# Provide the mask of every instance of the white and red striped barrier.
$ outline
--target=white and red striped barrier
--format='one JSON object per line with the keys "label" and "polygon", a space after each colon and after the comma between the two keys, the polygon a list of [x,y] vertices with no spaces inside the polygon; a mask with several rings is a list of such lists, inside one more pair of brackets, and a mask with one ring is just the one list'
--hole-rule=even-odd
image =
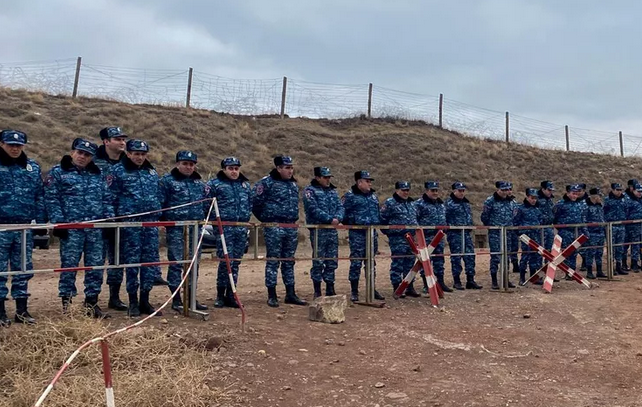
{"label": "white and red striped barrier", "polygon": [[[539,274],[547,270],[545,274],[547,278],[550,274],[551,280],[549,289],[543,288],[550,293],[552,286],[553,281],[554,283],[555,272],[557,268],[551,264],[546,264],[546,263],[523,283],[520,285],[524,286],[528,283],[537,283],[539,280]],[[561,236],[555,235],[552,248],[551,253],[555,258],[560,254],[562,241]],[[546,278],[544,282],[546,284]]]}
{"label": "white and red striped barrier", "polygon": [[555,256],[536,242],[523,233],[520,237],[521,240],[534,250],[535,250],[547,260],[549,261],[549,266],[552,266],[561,270],[577,282],[584,285],[588,288],[592,288],[592,283],[562,262],[567,259],[566,258],[589,239],[586,235],[582,234],[565,249],[556,256]]}

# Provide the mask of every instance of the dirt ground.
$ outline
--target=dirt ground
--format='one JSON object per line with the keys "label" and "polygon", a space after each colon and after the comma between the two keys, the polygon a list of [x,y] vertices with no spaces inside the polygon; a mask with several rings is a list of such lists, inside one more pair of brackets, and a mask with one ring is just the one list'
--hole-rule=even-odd
{"label": "dirt ground", "polygon": [[[230,385],[227,390],[235,396],[235,405],[254,406],[574,406],[639,406],[642,386],[642,328],[639,311],[642,293],[642,274],[632,274],[611,282],[597,281],[598,287],[589,290],[573,281],[558,282],[550,295],[533,286],[518,288],[510,293],[490,292],[487,256],[478,256],[478,279],[485,289],[448,293],[438,309],[432,307],[428,298],[393,300],[387,274],[389,260],[378,259],[379,289],[386,298],[386,306],[380,309],[356,305],[347,308],[345,324],[331,325],[307,321],[308,308],[281,304],[277,310],[265,305],[264,262],[248,260],[242,264],[239,293],[248,315],[245,334],[240,331],[240,311],[232,309],[213,309],[208,321],[182,318],[169,309],[163,317],[156,318],[150,323],[175,334],[222,339],[222,346],[212,351],[212,362]],[[60,302],[57,296],[57,275],[36,275],[29,286],[32,293],[31,310],[35,317],[61,318]],[[217,263],[204,254],[199,283],[199,299],[212,309]],[[310,261],[298,261],[295,269],[299,296],[312,299],[312,287],[308,273]],[[55,249],[34,252],[35,267],[55,266],[59,260]],[[342,260],[337,273],[337,293],[350,293],[347,278],[348,262]],[[112,311],[113,318],[105,322],[114,327],[121,326],[131,321],[122,313]],[[151,293],[158,305],[167,295],[167,289],[157,287]],[[310,256],[307,244],[300,244],[299,257]],[[118,394],[118,383],[127,377],[114,377],[114,391]],[[96,392],[101,391],[101,381],[96,377]],[[106,309],[106,293],[100,300]],[[38,329],[14,326],[9,329]],[[347,255],[347,248],[341,247],[342,255]],[[278,296],[285,296],[281,285]]]}

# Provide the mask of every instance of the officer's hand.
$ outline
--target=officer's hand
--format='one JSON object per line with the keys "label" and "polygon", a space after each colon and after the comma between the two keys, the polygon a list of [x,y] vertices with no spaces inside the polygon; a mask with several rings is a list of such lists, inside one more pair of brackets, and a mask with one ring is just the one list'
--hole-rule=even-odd
{"label": "officer's hand", "polygon": [[113,242],[115,239],[115,235],[116,229],[114,228],[104,228],[103,227],[102,232],[103,239],[105,239],[111,242]]}
{"label": "officer's hand", "polygon": [[52,233],[53,235],[54,236],[59,238],[60,239],[64,239],[68,238],[69,232],[69,230],[67,229],[54,229]]}
{"label": "officer's hand", "polygon": [[331,224],[336,226],[337,225],[341,222],[337,221],[339,220],[335,218],[333,219],[332,220]]}
{"label": "officer's hand", "polygon": [[47,235],[47,229],[35,229],[33,230],[32,231],[33,235],[38,236],[43,236]]}

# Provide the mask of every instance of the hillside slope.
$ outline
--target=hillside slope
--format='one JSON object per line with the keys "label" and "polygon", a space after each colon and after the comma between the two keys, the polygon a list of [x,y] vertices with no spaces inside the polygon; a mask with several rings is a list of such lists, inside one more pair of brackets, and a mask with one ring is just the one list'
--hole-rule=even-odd
{"label": "hillside slope", "polygon": [[326,120],[235,117],[210,111],[147,105],[131,105],[106,100],[61,97],[0,88],[0,127],[24,130],[29,136],[28,155],[40,162],[46,171],[69,150],[74,137],[88,137],[99,143],[98,132],[103,126],[116,125],[123,127],[130,136],[147,140],[151,146],[151,160],[161,174],[173,166],[175,152],[180,149],[192,149],[199,154],[199,170],[205,178],[218,172],[220,160],[227,155],[236,155],[242,160],[244,173],[253,183],[272,169],[272,157],[280,153],[292,155],[296,165],[296,175],[302,188],[308,183],[314,166],[329,165],[335,175],[334,183],[342,193],[352,185],[354,171],[368,168],[376,179],[375,186],[382,200],[392,193],[394,181],[408,178],[413,184],[412,196],[419,197],[425,179],[438,179],[446,186],[445,197],[449,191],[450,182],[462,180],[469,186],[469,198],[474,206],[477,220],[484,199],[493,192],[495,179],[512,180],[521,202],[523,188],[538,185],[542,179],[552,179],[558,186],[557,195],[561,196],[564,185],[571,182],[582,182],[607,188],[611,181],[625,182],[630,178],[641,177],[642,160],[634,157],[624,158],[588,153],[555,151],[464,136],[418,122],[358,119]]}

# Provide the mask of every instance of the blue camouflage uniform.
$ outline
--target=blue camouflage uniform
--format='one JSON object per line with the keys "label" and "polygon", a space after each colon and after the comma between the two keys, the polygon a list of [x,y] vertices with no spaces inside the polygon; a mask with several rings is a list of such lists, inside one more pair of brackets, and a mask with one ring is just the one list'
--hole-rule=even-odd
{"label": "blue camouflage uniform", "polygon": [[[382,231],[388,238],[392,256],[390,272],[390,279],[393,287],[397,287],[413,266],[415,261],[415,256],[404,236],[408,233],[415,234],[415,229],[383,229]],[[404,199],[395,193],[392,197],[387,199],[383,204],[381,208],[381,219],[383,225],[418,225],[417,218],[417,211],[412,198]]]}
{"label": "blue camouflage uniform", "polygon": [[[335,218],[342,223],[344,216],[344,209],[336,191],[336,187],[332,184],[325,188],[314,178],[303,191],[303,201],[307,224],[318,225],[330,225]],[[315,257],[323,258],[327,260],[314,260],[310,273],[312,281],[316,282],[335,283],[335,271],[338,266],[338,233],[336,229],[310,229],[310,238],[313,251],[315,247],[315,236],[318,237],[317,250]],[[327,172],[318,172],[322,177]],[[320,171],[325,168],[329,171],[326,167],[321,167]]]}
{"label": "blue camouflage uniform", "polygon": [[[458,280],[462,270],[462,256],[465,267],[465,271],[467,278],[472,278],[475,274],[475,251],[470,230],[448,230],[447,235],[448,243],[451,254],[451,269],[454,279]],[[446,219],[448,226],[473,226],[472,212],[469,200],[465,197],[459,199],[452,192],[446,202]]]}
{"label": "blue camouflage uniform", "polygon": [[[626,241],[631,246],[631,270],[637,270],[636,266],[639,267],[640,253],[640,242],[642,239],[642,223],[638,222],[642,219],[642,199],[637,197],[634,193],[627,189],[626,193],[627,197],[626,201],[627,205],[627,220],[639,221],[635,223],[625,225]],[[642,190],[642,187],[635,186],[637,190]]]}
{"label": "blue camouflage uniform", "polygon": [[[522,204],[518,205],[513,222],[515,226],[538,226],[542,224],[544,217],[539,206],[539,200],[533,205],[525,198]],[[532,276],[542,265],[542,257],[536,252],[531,249],[526,243],[522,242],[521,245],[522,255],[519,263],[520,275],[520,279],[524,278],[527,269],[528,267]],[[537,243],[541,245],[542,241],[541,234],[541,229],[518,229],[519,234],[525,234]]]}
{"label": "blue camouflage uniform", "polygon": [[[106,182],[105,177],[97,166],[92,161],[84,168],[80,169],[74,165],[71,156],[65,154],[59,165],[54,166],[49,173],[45,182],[45,204],[50,222],[55,223],[75,223],[107,218],[112,218],[114,214],[111,197]],[[100,266],[104,264],[103,238],[102,229],[86,228],[88,229],[68,229],[67,236],[60,239],[61,268],[70,268],[77,267],[84,254],[84,266]],[[84,271],[84,293],[86,298],[96,297],[100,294],[103,281],[103,269]],[[67,298],[77,296],[75,271],[60,273],[59,286],[59,297]]]}
{"label": "blue camouflage uniform", "polygon": [[[587,271],[590,272],[594,261],[597,268],[601,271],[603,254],[605,241],[605,226],[593,226],[588,227],[589,237],[585,257],[585,261],[584,265],[587,267]],[[587,223],[605,223],[604,209],[602,203],[594,203],[588,198],[586,199],[587,209]]]}
{"label": "blue camouflage uniform", "polygon": [[[512,197],[501,198],[496,191],[492,196],[488,197],[484,203],[481,218],[482,223],[486,226],[513,226],[513,219],[516,209],[516,204]],[[502,249],[501,242],[501,229],[490,229],[488,232],[489,247],[491,252],[490,265],[490,272],[491,276],[496,275],[498,271],[498,267],[501,261],[501,253]],[[505,250],[511,250],[508,246]]]}
{"label": "blue camouflage uniform", "polygon": [[[195,170],[190,176],[183,175],[176,167],[160,179],[160,194],[162,198],[161,208],[168,208],[202,200],[207,196],[206,187],[200,174]],[[205,218],[209,207],[209,203],[200,203],[169,210],[163,212],[162,219],[169,221],[199,221]],[[169,261],[180,261],[185,259],[184,226],[179,226],[166,227],[167,256]],[[168,269],[167,277],[169,289],[174,292],[181,283],[183,264],[171,264]],[[193,242],[194,230],[193,226],[188,226],[189,230],[187,235],[189,251],[188,258],[192,258],[194,254]],[[184,158],[188,161],[196,160],[196,155],[191,152],[184,152],[191,155],[187,157],[181,157],[179,152],[179,158]]]}
{"label": "blue camouflage uniform", "polygon": [[[221,169],[216,177],[208,182],[209,196],[217,199],[221,220],[228,222],[249,222],[252,212],[252,190],[247,178],[242,173],[237,180],[230,179]],[[239,267],[246,248],[248,238],[247,233],[248,228],[243,226],[224,226],[223,228],[228,254],[232,259],[230,264],[232,272],[234,283],[238,282]],[[219,243],[217,247],[217,254],[220,261],[218,266],[217,283],[217,288],[224,288],[228,286],[229,280],[227,268],[224,258],[223,249]]]}
{"label": "blue camouflage uniform", "polygon": [[[542,225],[550,225],[554,224],[554,217],[552,209],[555,203],[553,194],[549,198],[544,194],[543,189],[549,189],[554,190],[553,182],[548,181],[543,181],[541,184],[541,188],[538,192],[538,205],[543,217],[542,220]],[[552,249],[555,233],[554,228],[550,228],[540,229],[540,234],[543,234],[543,244],[544,248],[550,251]]]}
{"label": "blue camouflage uniform", "polygon": [[[618,197],[610,191],[608,196],[604,201],[604,218],[606,222],[618,222],[625,221],[627,216],[627,202],[625,198],[625,194],[622,194]],[[616,263],[621,263],[624,250],[623,245],[625,241],[625,226],[622,224],[614,224],[612,227],[612,235],[613,253]]]}
{"label": "blue camouflage uniform", "polygon": [[[345,212],[343,223],[347,225],[381,225],[379,202],[378,198],[374,189],[364,193],[354,184],[349,191],[345,193],[342,199]],[[365,262],[366,252],[366,230],[360,229],[350,229],[348,233],[350,252],[350,258],[349,281],[359,281],[362,266]],[[373,252],[378,253],[378,235],[375,230],[373,242]]]}
{"label": "blue camouflage uniform", "polygon": [[[518,267],[518,263],[519,239],[519,231],[515,230],[507,230],[507,235],[508,255],[509,261],[514,265],[514,272]],[[511,200],[515,209],[517,208],[518,204],[514,195],[510,192],[507,198]],[[513,186],[511,182],[507,182],[508,186],[512,189]]]}
{"label": "blue camouflage uniform", "polygon": [[[566,193],[562,199],[557,202],[553,207],[554,223],[558,225],[586,223],[586,204],[578,200],[572,201]],[[560,228],[558,233],[562,239],[562,250],[572,243],[576,238],[576,234],[574,226],[569,228]],[[577,251],[574,251],[565,261],[566,265],[575,270],[576,266],[576,261]],[[590,237],[586,228],[580,228],[579,233],[585,234]]]}
{"label": "blue camouflage uniform", "polygon": [[[253,213],[259,221],[291,224],[297,222],[299,217],[299,191],[295,177],[283,180],[276,168],[271,173],[256,183],[252,191],[252,197]],[[295,285],[294,269],[295,261],[293,260],[298,244],[298,229],[293,227],[284,227],[276,226],[264,228],[264,236],[266,245],[267,259],[265,273],[265,283],[267,288],[276,287],[279,264],[281,265],[282,278],[286,287]],[[269,260],[271,259],[293,259],[291,260]]]}
{"label": "blue camouflage uniform", "polygon": [[[43,196],[43,185],[40,166],[33,160],[29,159],[23,151],[17,159],[12,158],[0,147],[0,224],[28,224],[35,219],[38,224],[47,222]],[[22,231],[17,231],[0,232],[0,272],[6,272],[10,267],[11,271],[20,271],[22,267],[22,256],[21,251]],[[11,287],[11,295],[15,300],[28,298],[28,282],[34,274],[21,274],[12,276]],[[26,231],[26,263],[24,269],[28,271],[33,269],[32,258],[33,239],[31,230]],[[14,131],[2,131],[2,139],[8,144],[7,138],[17,136],[15,144],[26,144],[27,140],[25,133]],[[5,301],[8,295],[7,282],[8,276],[0,276],[0,301]]]}
{"label": "blue camouflage uniform", "polygon": [[[444,202],[439,198],[433,200],[424,193],[421,199],[415,200],[418,224],[422,226],[446,226],[446,208]],[[433,267],[435,276],[444,276],[444,265],[445,261],[443,256],[445,244],[445,239],[443,238],[435,248],[431,256],[431,260]],[[424,232],[427,244],[432,240],[437,233],[439,229],[426,229]],[[424,274],[423,267],[420,272],[423,277]]]}
{"label": "blue camouflage uniform", "polygon": [[[160,210],[162,198],[159,186],[159,177],[154,167],[147,160],[139,167],[132,162],[129,158],[125,157],[119,164],[113,166],[108,183],[113,196],[114,208],[116,216],[125,216],[144,212]],[[120,260],[121,264],[133,264],[147,262],[159,262],[159,234],[158,227],[129,227],[121,229]],[[160,274],[160,266],[147,266],[143,267],[126,267],[126,286],[128,294],[137,294],[139,287],[142,294],[151,291],[156,276]],[[159,213],[126,218],[131,222],[151,221],[158,221],[160,217]],[[129,140],[134,141],[140,143],[138,140]]]}

